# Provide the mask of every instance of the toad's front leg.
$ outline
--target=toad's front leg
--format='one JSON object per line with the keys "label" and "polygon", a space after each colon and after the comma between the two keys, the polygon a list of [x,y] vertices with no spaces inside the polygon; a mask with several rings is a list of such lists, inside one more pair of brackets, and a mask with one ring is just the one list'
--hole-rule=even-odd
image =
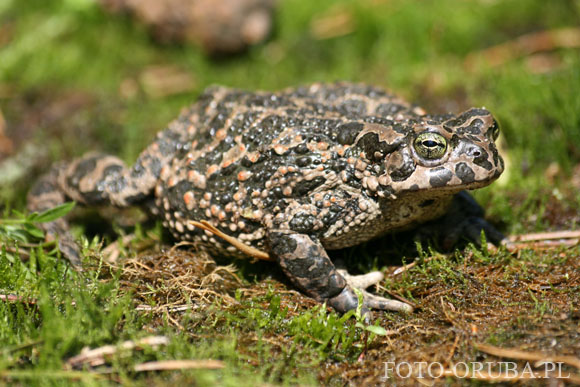
{"label": "toad's front leg", "polygon": [[[321,243],[314,237],[289,230],[269,230],[268,239],[270,251],[270,256],[276,260],[286,275],[295,285],[317,301],[325,302],[341,313],[355,309],[358,305],[358,297],[353,287],[335,267],[331,261]],[[369,309],[388,310],[409,312],[413,310],[408,304],[375,296],[361,289],[363,296],[362,312],[367,313]]]}

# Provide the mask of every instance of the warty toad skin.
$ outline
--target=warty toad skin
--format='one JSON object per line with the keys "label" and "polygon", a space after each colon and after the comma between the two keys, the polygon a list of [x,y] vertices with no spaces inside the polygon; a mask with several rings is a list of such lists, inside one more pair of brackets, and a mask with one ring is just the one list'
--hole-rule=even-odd
{"label": "warty toad skin", "polygon": [[[499,177],[505,167],[495,144],[499,131],[497,122],[486,108],[472,108],[458,115],[431,115],[378,87],[343,82],[331,84],[317,84],[274,92],[250,92],[223,87],[210,87],[143,151],[133,166],[128,167],[116,157],[93,153],[69,163],[55,166],[31,190],[28,200],[30,211],[42,211],[70,199],[87,206],[108,204],[123,207],[147,203],[153,215],[161,218],[176,239],[192,241],[212,254],[238,257],[244,255],[238,248],[192,222],[201,221],[244,244],[260,251],[278,263],[291,282],[311,297],[344,312],[356,308],[358,301],[354,287],[363,288],[382,279],[381,273],[353,277],[335,267],[325,251],[353,246],[385,234],[411,228],[449,213],[453,214],[451,236],[459,232],[477,240],[482,229],[493,243],[500,243],[503,236],[482,219],[482,210],[462,191],[486,186]],[[59,237],[61,249],[74,264],[79,262],[78,248],[68,233],[66,222],[62,219],[45,226],[49,237]],[[411,310],[406,304],[363,292],[363,309]]]}

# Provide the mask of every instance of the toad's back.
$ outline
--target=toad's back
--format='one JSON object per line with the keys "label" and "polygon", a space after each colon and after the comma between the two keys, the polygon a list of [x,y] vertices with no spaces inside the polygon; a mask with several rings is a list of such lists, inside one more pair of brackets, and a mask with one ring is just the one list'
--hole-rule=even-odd
{"label": "toad's back", "polygon": [[[364,207],[369,198],[362,188],[359,175],[365,171],[359,150],[352,147],[356,137],[365,128],[382,126],[389,131],[395,123],[408,123],[424,114],[422,110],[380,89],[362,85],[347,84],[317,85],[274,93],[252,93],[220,87],[209,88],[192,107],[170,125],[170,129],[182,134],[182,147],[170,163],[163,168],[155,192],[157,206],[164,216],[166,225],[181,239],[203,239],[214,249],[223,247],[220,241],[195,229],[187,220],[208,220],[227,233],[259,248],[263,246],[264,226],[285,223],[304,232],[314,232],[325,240],[337,239],[330,247],[338,248],[361,242],[357,237],[336,238],[336,225],[345,226],[344,218],[355,218],[356,214],[346,208],[347,202]],[[394,139],[401,135],[394,132],[388,135]],[[361,196],[356,204],[352,196]],[[233,253],[238,250],[225,244]],[[374,212],[376,205],[367,204]],[[405,131],[400,124],[399,131]]]}

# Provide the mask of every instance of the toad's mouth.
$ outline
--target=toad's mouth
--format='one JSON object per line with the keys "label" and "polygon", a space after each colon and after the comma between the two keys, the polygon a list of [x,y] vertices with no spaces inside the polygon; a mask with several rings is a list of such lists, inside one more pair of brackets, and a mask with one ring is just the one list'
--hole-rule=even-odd
{"label": "toad's mouth", "polygon": [[377,190],[378,196],[394,199],[398,196],[408,193],[415,193],[420,192],[424,193],[431,192],[438,194],[450,195],[465,190],[473,190],[487,186],[499,178],[503,170],[503,161],[500,166],[489,170],[477,167],[471,168],[460,164],[456,165],[455,171],[444,167],[434,168],[417,168],[413,174],[408,178],[402,181],[392,181],[387,184],[380,184]]}
{"label": "toad's mouth", "polygon": [[468,186],[449,186],[426,189],[411,189],[399,191],[395,193],[391,193],[379,194],[380,198],[380,202],[390,203],[399,201],[412,200],[419,197],[424,201],[429,201],[434,200],[436,201],[452,197],[456,194],[462,191],[470,191],[488,186],[493,181],[488,181],[484,182],[476,182]]}

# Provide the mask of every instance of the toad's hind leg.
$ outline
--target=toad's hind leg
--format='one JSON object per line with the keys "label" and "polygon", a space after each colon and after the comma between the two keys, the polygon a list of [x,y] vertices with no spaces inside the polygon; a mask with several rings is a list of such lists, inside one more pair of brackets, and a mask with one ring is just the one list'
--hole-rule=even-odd
{"label": "toad's hind leg", "polygon": [[[119,207],[124,207],[143,202],[147,197],[151,196],[160,174],[162,166],[170,163],[183,142],[179,128],[170,128],[159,134],[155,142],[142,152],[135,164],[129,168],[118,158],[111,156],[93,153],[87,155],[68,164],[60,164],[55,166],[46,174],[41,177],[30,191],[27,198],[29,211],[41,212],[70,200],[85,205],[113,205]],[[58,239],[61,252],[75,266],[80,267],[80,255],[79,248],[70,234],[67,222],[63,218],[56,221],[39,225],[45,230],[48,240]]]}

